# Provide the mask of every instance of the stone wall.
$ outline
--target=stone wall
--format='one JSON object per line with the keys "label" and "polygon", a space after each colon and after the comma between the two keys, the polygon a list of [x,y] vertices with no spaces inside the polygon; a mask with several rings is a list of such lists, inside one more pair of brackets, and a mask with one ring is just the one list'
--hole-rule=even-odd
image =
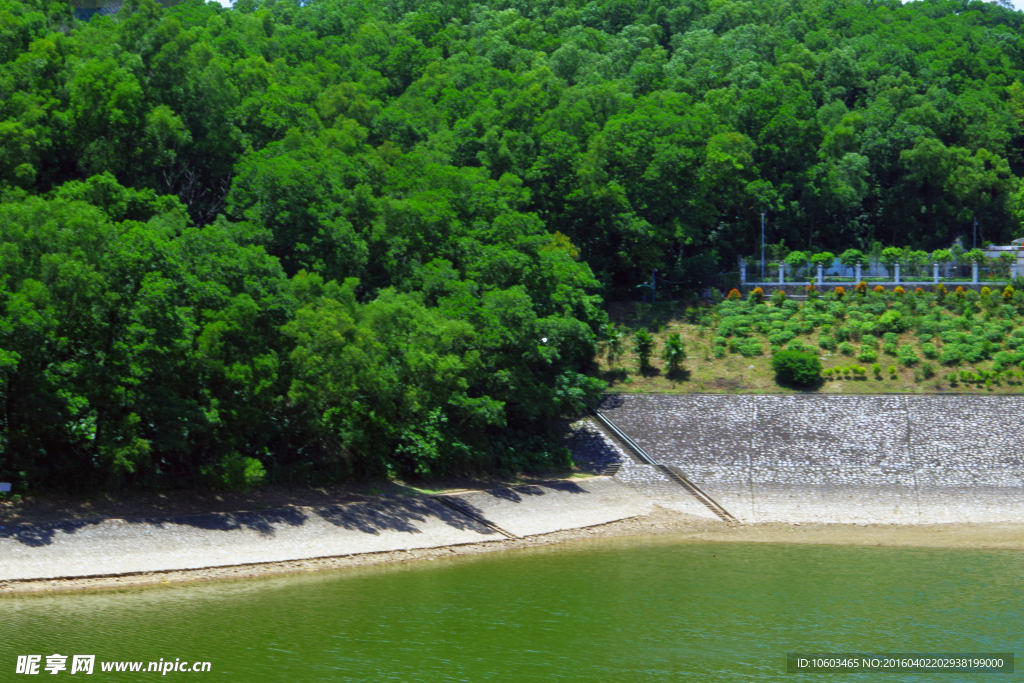
{"label": "stone wall", "polygon": [[[774,521],[908,523],[1024,521],[1024,397],[945,396],[699,395],[617,395],[606,398],[601,410],[657,461],[676,466],[737,518],[747,522]],[[658,485],[650,493],[663,494]]]}

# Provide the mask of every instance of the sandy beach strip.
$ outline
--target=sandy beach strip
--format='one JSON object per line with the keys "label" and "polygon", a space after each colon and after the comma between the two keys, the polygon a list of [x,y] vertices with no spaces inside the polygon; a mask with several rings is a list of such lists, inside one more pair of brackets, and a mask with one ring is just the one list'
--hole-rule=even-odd
{"label": "sandy beach strip", "polygon": [[605,538],[672,535],[680,542],[709,543],[768,543],[1024,550],[1024,523],[946,524],[921,525],[819,524],[762,524],[729,526],[719,521],[656,507],[648,514],[599,525],[525,537],[459,545],[229,566],[82,578],[0,581],[0,596],[129,588],[339,570],[377,565],[425,561],[454,556],[513,551],[519,549]]}

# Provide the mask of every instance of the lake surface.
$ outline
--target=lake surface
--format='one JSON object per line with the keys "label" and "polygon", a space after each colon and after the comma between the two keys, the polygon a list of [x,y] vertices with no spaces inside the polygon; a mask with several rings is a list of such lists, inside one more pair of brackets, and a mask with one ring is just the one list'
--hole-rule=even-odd
{"label": "lake surface", "polygon": [[[745,544],[695,544],[664,537],[615,539],[392,566],[278,578],[84,594],[0,599],[0,680],[12,680],[17,655],[82,654],[95,654],[98,660],[209,660],[211,673],[170,672],[161,678],[235,682],[376,681],[747,681],[838,680],[835,675],[785,674],[786,651],[909,652],[1024,652],[1023,552],[1007,551]],[[841,674],[843,680],[934,681],[936,674]],[[1018,673],[939,675],[944,681],[1024,680]],[[98,663],[92,680],[153,681],[155,673],[102,673]]]}

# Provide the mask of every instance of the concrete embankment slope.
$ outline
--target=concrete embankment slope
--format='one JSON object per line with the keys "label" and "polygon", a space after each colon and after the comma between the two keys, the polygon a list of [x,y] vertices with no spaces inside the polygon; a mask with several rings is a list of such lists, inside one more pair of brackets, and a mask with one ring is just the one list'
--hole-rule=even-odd
{"label": "concrete embankment slope", "polygon": [[210,514],[160,519],[112,519],[51,524],[0,526],[0,580],[110,575],[214,567],[467,544],[596,525],[650,512],[651,504],[633,489],[612,479],[602,478],[498,489],[443,497],[445,504],[434,498],[393,498],[338,506],[306,507],[228,514]]}
{"label": "concrete embankment slope", "polygon": [[[744,522],[927,523],[958,522],[1024,522],[1024,397],[930,396],[860,396],[619,395],[607,397],[600,409],[657,461],[677,467],[731,513]],[[643,490],[659,491],[635,475],[635,465],[616,475]]]}

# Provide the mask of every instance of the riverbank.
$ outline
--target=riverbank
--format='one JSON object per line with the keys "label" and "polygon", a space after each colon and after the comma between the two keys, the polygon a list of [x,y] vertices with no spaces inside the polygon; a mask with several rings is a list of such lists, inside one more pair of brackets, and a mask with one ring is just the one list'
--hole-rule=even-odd
{"label": "riverbank", "polygon": [[730,526],[718,521],[656,506],[650,514],[591,527],[566,530],[518,539],[506,539],[460,545],[220,567],[83,578],[0,581],[0,596],[167,586],[180,584],[340,570],[378,565],[441,560],[452,557],[498,552],[510,552],[525,548],[585,542],[606,538],[673,535],[681,542],[710,543],[763,543],[1024,550],[1024,523],[906,525],[772,524]]}

